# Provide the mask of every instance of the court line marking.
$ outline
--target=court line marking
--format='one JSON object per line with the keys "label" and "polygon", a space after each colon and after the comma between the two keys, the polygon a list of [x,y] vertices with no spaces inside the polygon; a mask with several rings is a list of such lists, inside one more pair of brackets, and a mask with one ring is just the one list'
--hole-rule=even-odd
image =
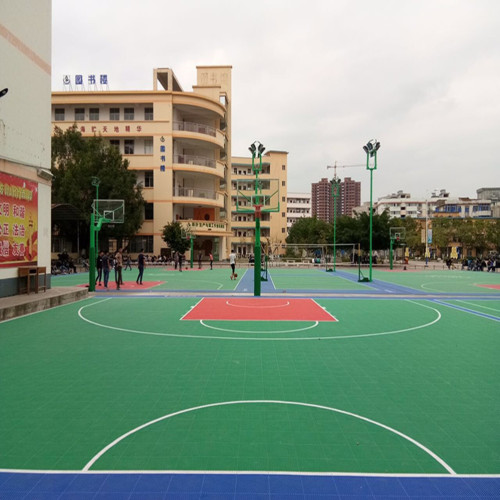
{"label": "court line marking", "polygon": [[273,400],[241,400],[239,401],[227,401],[202,405],[186,409],[171,413],[145,423],[120,436],[97,453],[84,467],[82,471],[88,472],[91,467],[108,451],[123,440],[132,435],[152,425],[157,423],[179,415],[203,409],[214,407],[243,404],[276,404],[300,406],[325,410],[341,414],[355,418],[374,425],[393,433],[415,445],[430,456],[452,475],[456,475],[456,472],[442,459],[436,454],[422,444],[405,434],[391,427],[358,414],[339,409],[321,405],[291,401]]}
{"label": "court line marking", "polygon": [[497,309],[488,307],[478,304],[471,303],[464,300],[457,300],[457,302],[458,302],[470,305],[471,306],[489,310],[497,312],[500,312],[500,309]]}
{"label": "court line marking", "polygon": [[[153,332],[129,329],[120,327],[116,327],[96,322],[84,317],[82,313],[83,309],[93,306],[107,300],[111,300],[112,297],[81,307],[78,311],[78,316],[84,321],[96,326],[113,330],[138,334],[158,336],[220,340],[259,341],[289,341],[312,340],[340,340],[354,338],[361,338],[390,335],[398,333],[404,333],[428,327],[438,322],[442,317],[440,312],[436,308],[407,299],[404,300],[433,311],[438,315],[435,319],[427,323],[404,329],[390,331],[352,335],[347,335],[336,337],[298,337],[294,338],[272,337],[265,338],[245,337],[213,336],[182,334]],[[207,328],[223,331],[227,331],[235,333],[263,333],[259,332],[223,329],[205,324],[200,319],[200,323]],[[304,331],[318,326],[316,321],[316,324],[297,331]],[[266,333],[294,333],[289,329],[288,331],[268,332]]]}
{"label": "court line marking", "polygon": [[[39,474],[66,475],[70,474],[79,475],[92,475],[107,474],[123,475],[127,474],[148,475],[175,474],[180,475],[184,474],[197,475],[219,475],[223,476],[228,474],[237,475],[304,476],[347,477],[354,476],[358,477],[417,478],[446,478],[452,480],[463,478],[484,479],[500,479],[500,474],[478,474],[456,473],[453,475],[446,473],[434,473],[430,474],[418,473],[381,473],[359,472],[326,472],[318,471],[314,472],[304,471],[290,471],[232,470],[192,470],[186,469],[172,470],[168,469],[162,470],[93,470],[85,471],[81,470],[29,469],[14,469],[0,468],[0,473],[33,474]],[[1,485],[0,486],[0,492],[2,492]]]}
{"label": "court line marking", "polygon": [[184,318],[186,316],[196,307],[205,299],[203,298],[201,298],[195,305],[191,306],[190,310],[185,313],[180,319],[181,322]]}
{"label": "court line marking", "polygon": [[433,299],[433,302],[453,309],[486,319],[494,321],[500,322],[500,317],[495,316],[471,309],[462,307],[457,305],[448,303],[437,299]]}
{"label": "court line marking", "polygon": [[[245,330],[227,329],[210,325],[203,322],[205,320],[200,320],[200,324],[205,327],[216,330],[235,333],[264,333],[260,330]],[[280,333],[291,333],[308,330],[316,327],[320,323],[315,320],[314,324],[307,327],[297,329],[283,330],[273,330],[265,333],[279,334]],[[275,338],[271,339],[265,338],[253,338],[231,337],[203,337],[206,338],[219,338],[235,340],[293,340],[291,339],[285,339]]]}
{"label": "court line marking", "polygon": [[[245,305],[231,304],[228,299],[227,301],[226,299],[226,304],[229,306],[233,307],[248,308],[256,308],[260,309],[269,308],[277,308],[286,307],[290,305],[290,303],[288,300],[285,304],[277,305],[261,305],[249,306]],[[275,300],[277,299],[272,299]]]}
{"label": "court line marking", "polygon": [[321,306],[315,299],[311,298],[310,300],[315,303],[318,307],[322,309],[334,320],[336,321],[334,322],[339,322],[339,320],[328,311],[325,306]]}

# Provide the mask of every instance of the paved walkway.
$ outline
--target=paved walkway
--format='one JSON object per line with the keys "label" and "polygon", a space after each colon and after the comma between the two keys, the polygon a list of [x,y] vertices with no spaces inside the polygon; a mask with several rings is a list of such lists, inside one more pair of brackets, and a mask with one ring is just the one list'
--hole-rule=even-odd
{"label": "paved walkway", "polygon": [[71,302],[84,299],[88,297],[88,289],[80,287],[54,287],[43,292],[17,295],[8,297],[0,298],[0,322],[9,319],[54,307]]}

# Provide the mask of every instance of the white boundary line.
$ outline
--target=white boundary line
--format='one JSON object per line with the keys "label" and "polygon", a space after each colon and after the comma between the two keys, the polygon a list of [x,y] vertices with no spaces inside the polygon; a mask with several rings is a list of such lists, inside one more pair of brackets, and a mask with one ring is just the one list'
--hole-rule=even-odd
{"label": "white boundary line", "polygon": [[205,298],[201,298],[195,305],[191,306],[189,311],[188,311],[181,317],[179,321],[180,321],[184,320],[185,316],[186,316],[196,307],[205,300]]}
{"label": "white boundary line", "polygon": [[[231,307],[248,308],[255,308],[259,309],[270,308],[277,308],[286,307],[290,305],[290,302],[288,301],[287,300],[285,304],[277,305],[262,305],[248,306],[244,305],[232,304],[228,301],[231,299],[227,299],[225,303],[229,306]],[[257,299],[260,300],[266,300],[264,299]],[[276,299],[270,299],[273,300],[278,300]]]}
{"label": "white boundary line", "polygon": [[499,311],[500,313],[500,309],[497,309],[484,306],[479,304],[475,304],[464,300],[457,300],[457,302],[458,302],[483,309],[490,310],[498,313]]}
{"label": "white boundary line", "polygon": [[290,401],[272,400],[242,400],[240,401],[229,401],[202,405],[171,413],[150,421],[124,434],[116,439],[101,450],[84,466],[83,471],[87,471],[108,451],[120,442],[135,433],[157,423],[176,416],[194,411],[213,407],[244,404],[277,404],[301,406],[318,409],[326,410],[352,417],[377,426],[395,434],[415,445],[429,455],[451,474],[456,475],[455,471],[442,459],[426,447],[417,441],[403,433],[393,428],[381,423],[363,416],[354,413],[339,409],[315,404]]}
{"label": "white boundary line", "polygon": [[335,322],[339,322],[339,320],[328,311],[327,310],[325,306],[321,306],[315,299],[312,298],[308,300],[310,300],[315,303],[318,307],[324,310]]}
{"label": "white boundary line", "polygon": [[[228,332],[245,334],[246,333],[264,333],[260,330],[245,330],[227,329],[219,327],[212,326],[204,323],[203,320],[200,320],[200,324],[205,327],[211,329]],[[316,327],[320,323],[315,320],[314,324],[307,327],[296,329],[284,330],[278,331],[274,330],[270,332],[263,332],[266,333],[278,334],[281,333],[292,333],[301,331],[305,331]],[[210,338],[219,338],[236,340],[295,340],[293,339],[282,339],[276,338],[272,339],[266,338],[260,338],[230,337],[207,337]]]}
{"label": "white boundary line", "polygon": [[[435,319],[427,323],[413,327],[385,332],[370,333],[353,335],[347,335],[336,337],[298,337],[294,338],[272,337],[265,338],[245,337],[213,336],[153,332],[129,329],[107,325],[90,320],[84,317],[82,313],[83,309],[104,301],[98,302],[81,307],[78,311],[78,316],[84,321],[99,327],[117,331],[127,332],[137,334],[159,336],[187,338],[195,338],[209,340],[269,341],[331,340],[341,340],[355,338],[363,338],[389,335],[408,332],[428,327],[438,322],[442,317],[440,312],[436,308],[407,299],[404,300],[433,311],[438,315]],[[200,323],[205,327],[222,331],[227,331],[237,333],[263,333],[259,331],[257,332],[224,329],[207,325],[200,320]],[[292,333],[295,331],[290,330],[284,331],[266,332],[269,333]],[[315,321],[315,324],[298,331],[302,331],[316,327],[319,323]],[[103,299],[110,300],[111,298]]]}
{"label": "white boundary line", "polygon": [[147,475],[156,474],[175,474],[179,475],[183,474],[200,475],[225,475],[229,474],[240,475],[272,475],[305,476],[348,477],[353,476],[360,477],[415,478],[443,478],[454,480],[462,478],[493,479],[500,479],[500,474],[456,474],[452,475],[443,473],[428,474],[420,473],[380,473],[358,472],[326,472],[294,471],[276,471],[246,470],[242,471],[236,470],[172,470],[168,469],[162,470],[91,470],[87,471],[79,470],[72,470],[14,469],[0,468],[0,473],[33,474],[64,474],[87,475],[118,474],[122,475],[141,474]]}

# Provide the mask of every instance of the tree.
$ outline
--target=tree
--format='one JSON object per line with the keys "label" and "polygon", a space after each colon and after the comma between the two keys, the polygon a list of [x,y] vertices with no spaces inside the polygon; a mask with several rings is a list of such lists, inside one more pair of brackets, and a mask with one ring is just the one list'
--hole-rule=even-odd
{"label": "tree", "polygon": [[297,220],[292,226],[286,241],[289,244],[318,244],[333,243],[333,226],[330,224],[320,219],[314,218],[302,218]]}
{"label": "tree", "polygon": [[178,222],[173,222],[164,226],[162,236],[163,239],[174,252],[178,252],[184,254],[190,247],[190,241],[182,237],[182,225]]}
{"label": "tree", "polygon": [[142,196],[142,187],[137,185],[137,177],[135,172],[128,169],[129,161],[123,160],[118,150],[101,137],[84,138],[75,125],[64,131],[56,127],[52,139],[51,169],[53,174],[52,193],[52,203],[68,203],[75,206],[85,220],[87,229],[84,234],[83,245],[84,247],[90,231],[90,217],[92,203],[96,195],[96,189],[92,184],[92,177],[99,177],[99,199],[123,199],[125,203],[125,220],[123,224],[116,224],[112,229],[104,224],[99,234],[99,240],[104,241],[111,236],[117,238],[121,247],[121,238],[130,238],[138,231],[142,224],[144,211],[144,200]]}

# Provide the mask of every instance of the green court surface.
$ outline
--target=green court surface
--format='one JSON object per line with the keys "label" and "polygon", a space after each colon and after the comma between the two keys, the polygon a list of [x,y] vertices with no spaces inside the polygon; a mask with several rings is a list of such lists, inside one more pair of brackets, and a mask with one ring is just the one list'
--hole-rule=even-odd
{"label": "green court surface", "polygon": [[[400,269],[392,271],[388,269],[373,269],[373,279],[403,286],[419,291],[427,293],[464,293],[499,294],[500,277],[500,273],[479,272],[455,270],[433,270],[417,271],[407,270],[405,271]],[[366,277],[368,274],[368,270],[364,268],[362,270]],[[349,270],[350,273],[357,276],[357,271],[353,270]],[[498,288],[488,288],[495,285]]]}
{"label": "green court surface", "polygon": [[[270,270],[275,289],[303,291],[338,321],[265,321],[214,320],[188,321],[181,318],[198,305],[205,292],[221,294],[247,288],[251,272],[241,274],[237,282],[230,281],[227,269],[179,272],[148,268],[143,280],[165,282],[139,296],[126,293],[97,293],[90,299],[0,323],[0,469],[58,470],[265,471],[424,474],[500,474],[499,393],[500,293],[497,289],[477,288],[475,284],[499,285],[500,275],[460,272],[390,273],[376,270],[374,283],[358,284],[347,273],[335,275],[318,270]],[[424,293],[404,300],[397,293],[360,296],[366,291],[384,290],[395,285]],[[53,278],[54,286],[85,283],[84,273]],[[447,295],[437,299],[426,298],[425,292],[471,292],[471,297]],[[289,304],[288,294],[280,294],[275,303],[262,302],[262,308]],[[168,290],[190,290],[194,296],[169,297]],[[124,272],[124,281],[136,279],[136,269]],[[339,291],[353,293],[353,297],[334,295]]]}
{"label": "green court surface", "polygon": [[[230,279],[231,270],[223,268],[216,268],[211,271],[206,268],[201,270],[195,269],[184,269],[183,272],[176,271],[171,267],[158,266],[146,268],[144,274],[143,281],[154,282],[151,289],[174,290],[188,290],[192,291],[203,290],[234,290],[238,282]],[[88,273],[79,273],[75,274],[61,275],[52,278],[52,282],[53,286],[74,286],[88,284]],[[129,270],[123,271],[123,282],[135,283],[138,275],[137,269],[133,267],[133,271]],[[111,271],[109,279],[109,287],[114,289],[114,271]],[[104,287],[96,285],[96,291],[102,291]],[[243,276],[244,270],[241,273]]]}
{"label": "green court surface", "polygon": [[272,269],[270,273],[275,287],[278,289],[292,290],[298,288],[305,290],[370,290],[367,286],[362,283],[355,282],[347,279],[338,273],[328,272],[316,269],[298,269],[288,268],[286,269]]}

